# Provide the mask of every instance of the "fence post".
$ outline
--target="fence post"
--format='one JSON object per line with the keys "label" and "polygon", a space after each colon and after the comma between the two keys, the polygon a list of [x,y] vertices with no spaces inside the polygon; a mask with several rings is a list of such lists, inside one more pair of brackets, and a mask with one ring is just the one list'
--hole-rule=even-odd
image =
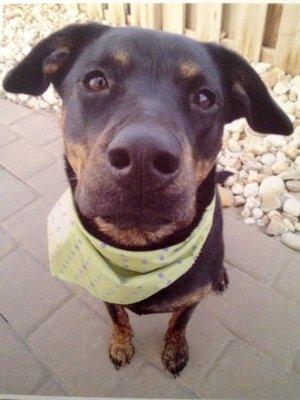
{"label": "fence post", "polygon": [[185,27],[185,5],[182,3],[162,3],[162,26],[163,30],[168,31],[174,33],[180,34],[184,33]]}
{"label": "fence post", "polygon": [[102,7],[102,4],[92,3],[87,3],[87,11],[89,15],[89,19],[90,18],[93,20],[103,20],[104,18]]}
{"label": "fence post", "polygon": [[158,30],[162,29],[162,5],[160,4],[149,3],[147,4],[148,10],[148,28],[154,29],[158,29]]}
{"label": "fence post", "polygon": [[196,13],[196,20],[195,39],[202,41],[213,41],[218,42],[220,41],[221,25],[222,8],[222,4],[197,4]]}
{"label": "fence post", "polygon": [[290,73],[299,73],[300,67],[300,27],[299,23],[300,19],[300,7],[296,5],[288,4],[284,4],[283,7],[276,45],[274,53],[274,65],[278,66]]}
{"label": "fence post", "polygon": [[109,14],[111,21],[114,25],[125,25],[126,21],[124,3],[107,3],[108,5]]}
{"label": "fence post", "polygon": [[234,39],[236,43],[236,49],[246,57],[253,61],[259,61],[260,57],[263,40],[264,31],[267,13],[267,4],[238,4],[238,14],[236,30],[236,36]]}
{"label": "fence post", "polygon": [[131,13],[130,11],[131,19],[131,25],[134,26],[140,26],[141,24],[141,12],[140,8],[141,4],[134,3],[130,3]]}

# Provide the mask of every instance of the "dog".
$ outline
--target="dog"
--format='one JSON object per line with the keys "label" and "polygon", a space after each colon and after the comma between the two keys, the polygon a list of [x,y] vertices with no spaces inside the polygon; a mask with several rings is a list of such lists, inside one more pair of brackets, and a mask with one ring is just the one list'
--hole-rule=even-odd
{"label": "dog", "polygon": [[[216,170],[216,158],[221,148],[224,124],[245,116],[251,128],[258,132],[287,135],[292,133],[293,127],[290,120],[272,99],[260,78],[247,62],[235,52],[213,43],[200,43],[180,35],[132,27],[111,27],[95,23],[70,25],[52,34],[37,44],[27,56],[6,75],[3,86],[9,92],[40,96],[52,83],[63,101],[62,126],[64,143],[66,171],[81,223],[90,234],[109,245],[128,251],[151,251],[173,246],[186,240],[201,220],[206,209],[214,197],[218,180],[222,180],[227,176],[218,177]],[[223,262],[224,251],[220,200],[217,196],[210,230],[203,246],[190,268],[176,280],[149,297],[131,304],[105,303],[113,325],[109,349],[109,357],[117,369],[129,362],[134,355],[133,332],[126,309],[139,314],[173,312],[165,335],[162,360],[166,370],[177,377],[188,362],[188,348],[185,333],[189,319],[200,300],[210,292],[222,293],[228,285],[228,278]]]}

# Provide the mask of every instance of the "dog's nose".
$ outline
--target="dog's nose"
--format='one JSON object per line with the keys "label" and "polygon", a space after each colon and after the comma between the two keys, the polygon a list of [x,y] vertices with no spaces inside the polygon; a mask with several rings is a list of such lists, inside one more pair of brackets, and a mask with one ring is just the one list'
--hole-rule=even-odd
{"label": "dog's nose", "polygon": [[180,158],[181,150],[178,139],[170,132],[161,127],[142,124],[132,124],[119,132],[112,141],[107,150],[107,156],[110,170],[115,177],[119,179],[125,184],[129,184],[140,179],[142,185],[157,185],[166,184],[176,177],[180,168]]}

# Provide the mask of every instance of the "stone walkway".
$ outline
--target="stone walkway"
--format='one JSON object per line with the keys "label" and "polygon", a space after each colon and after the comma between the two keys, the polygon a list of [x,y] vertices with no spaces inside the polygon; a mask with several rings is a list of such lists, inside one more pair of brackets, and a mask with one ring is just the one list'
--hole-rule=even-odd
{"label": "stone walkway", "polygon": [[230,287],[223,296],[212,295],[204,300],[197,309],[188,327],[188,338],[190,346],[190,362],[177,380],[164,371],[160,359],[162,340],[169,315],[130,316],[135,332],[136,354],[131,364],[116,372],[107,356],[107,345],[110,329],[110,324],[102,304],[84,292],[51,277],[47,265],[45,224],[47,215],[54,202],[67,186],[62,163],[62,149],[59,126],[54,116],[35,112],[4,100],[0,100],[0,321],[0,393],[35,395],[172,398],[235,398],[300,399],[300,290],[300,258],[299,254],[237,220],[231,210],[225,212],[225,229],[226,261],[230,279]]}

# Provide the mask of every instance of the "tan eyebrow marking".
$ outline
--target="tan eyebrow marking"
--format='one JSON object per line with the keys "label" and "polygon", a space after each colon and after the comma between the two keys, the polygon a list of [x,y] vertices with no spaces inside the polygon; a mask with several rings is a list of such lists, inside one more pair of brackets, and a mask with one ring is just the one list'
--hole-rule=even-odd
{"label": "tan eyebrow marking", "polygon": [[188,79],[192,78],[200,73],[200,69],[198,65],[197,64],[193,62],[184,61],[180,64],[179,69],[180,73],[184,78],[188,78]]}
{"label": "tan eyebrow marking", "polygon": [[129,56],[127,52],[123,49],[118,49],[114,51],[113,50],[112,56],[116,62],[122,65],[123,66],[127,66],[129,63]]}

